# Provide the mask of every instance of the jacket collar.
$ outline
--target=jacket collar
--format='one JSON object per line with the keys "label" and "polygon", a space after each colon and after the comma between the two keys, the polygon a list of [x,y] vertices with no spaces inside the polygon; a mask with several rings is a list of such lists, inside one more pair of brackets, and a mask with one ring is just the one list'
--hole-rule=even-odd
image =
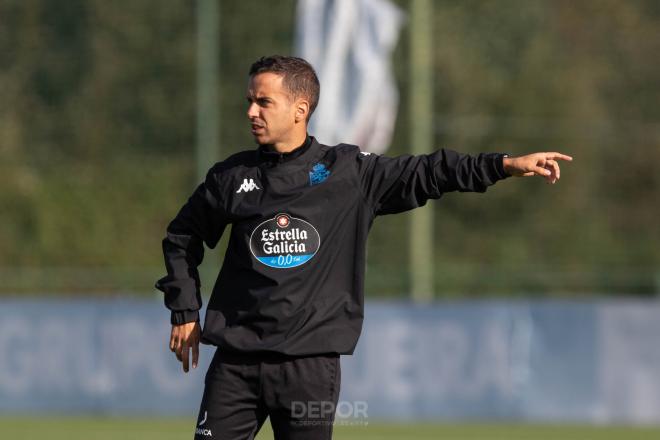
{"label": "jacket collar", "polygon": [[310,148],[315,141],[315,139],[311,136],[307,135],[304,143],[292,151],[285,153],[281,153],[274,150],[271,145],[259,145],[258,150],[257,148],[259,162],[266,162],[275,164],[288,162],[300,157],[310,150]]}

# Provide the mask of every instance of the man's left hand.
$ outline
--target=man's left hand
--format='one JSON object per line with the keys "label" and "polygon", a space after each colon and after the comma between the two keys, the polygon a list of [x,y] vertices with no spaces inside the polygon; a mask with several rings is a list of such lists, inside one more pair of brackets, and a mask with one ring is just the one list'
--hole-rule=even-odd
{"label": "man's left hand", "polygon": [[503,160],[504,171],[511,175],[518,177],[539,175],[545,178],[548,183],[554,184],[560,177],[560,169],[557,160],[572,161],[573,157],[556,152],[540,152],[518,157],[505,157]]}

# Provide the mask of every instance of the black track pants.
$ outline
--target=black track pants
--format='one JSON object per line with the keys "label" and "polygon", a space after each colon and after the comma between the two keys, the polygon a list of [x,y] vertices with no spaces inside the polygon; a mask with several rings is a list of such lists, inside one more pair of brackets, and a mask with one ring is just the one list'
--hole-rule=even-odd
{"label": "black track pants", "polygon": [[250,440],[254,438],[266,419],[270,418],[276,440],[331,440],[333,423],[340,385],[340,360],[338,355],[320,355],[307,357],[263,356],[223,353],[217,349],[206,376],[205,389],[195,430],[195,440]]}

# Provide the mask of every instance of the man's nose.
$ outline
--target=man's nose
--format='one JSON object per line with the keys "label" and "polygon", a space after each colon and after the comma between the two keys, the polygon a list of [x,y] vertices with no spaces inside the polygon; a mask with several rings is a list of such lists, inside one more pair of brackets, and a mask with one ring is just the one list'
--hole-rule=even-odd
{"label": "man's nose", "polygon": [[258,105],[253,102],[248,105],[247,112],[247,117],[250,119],[258,117],[259,112],[258,111]]}

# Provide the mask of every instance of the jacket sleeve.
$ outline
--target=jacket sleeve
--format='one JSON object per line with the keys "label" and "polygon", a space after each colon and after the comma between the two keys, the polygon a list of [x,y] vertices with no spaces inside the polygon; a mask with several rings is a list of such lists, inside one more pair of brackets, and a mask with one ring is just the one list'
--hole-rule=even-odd
{"label": "jacket sleeve", "polygon": [[440,198],[443,193],[455,191],[466,192],[485,192],[487,187],[508,176],[503,167],[504,153],[482,153],[475,157],[446,149],[441,149],[433,153],[417,156],[405,155],[393,158],[372,154],[358,153],[358,170],[361,188],[364,196],[374,209],[375,215],[391,214],[405,211],[425,205],[427,200]]}
{"label": "jacket sleeve", "polygon": [[202,261],[204,253],[203,242],[210,248],[214,248],[219,240],[227,224],[227,220],[216,176],[212,168],[203,183],[199,185],[187,202],[168,226],[166,236],[163,240],[162,245],[167,272],[166,276],[157,281],[156,288],[164,292],[164,301],[167,308],[171,310],[171,324],[181,324],[198,320],[201,306],[200,281],[197,268]]}

